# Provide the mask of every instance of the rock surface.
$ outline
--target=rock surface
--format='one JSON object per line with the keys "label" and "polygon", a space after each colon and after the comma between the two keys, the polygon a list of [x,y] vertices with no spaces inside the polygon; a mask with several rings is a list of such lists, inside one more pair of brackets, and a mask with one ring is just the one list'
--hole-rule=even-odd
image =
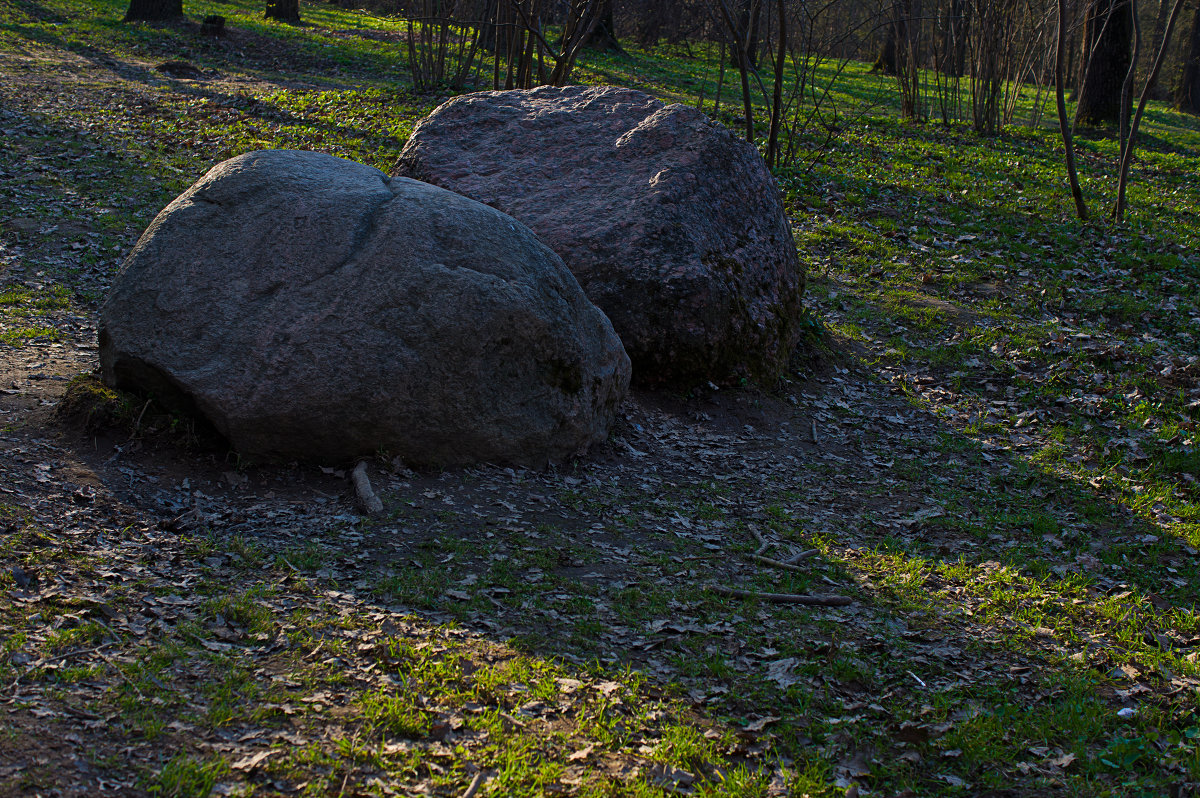
{"label": "rock surface", "polygon": [[757,150],[692,108],[664,104],[641,91],[608,87],[545,88],[472,94],[445,103],[417,126],[397,165],[397,173],[448,188],[508,213],[523,222],[563,258],[588,295],[610,318],[633,362],[633,380],[642,384],[732,383],[746,377],[774,377],[785,364],[796,339],[804,279],[778,189]]}
{"label": "rock surface", "polygon": [[441,189],[327,155],[293,151],[259,151],[218,165],[156,217],[125,263],[101,312],[100,342],[103,377],[112,386],[146,390],[195,407],[243,454],[335,461],[386,451],[412,464],[448,466],[484,461],[537,465],[570,457],[603,438],[628,387],[630,364],[607,318],[589,302],[561,261],[524,226],[494,209]]}

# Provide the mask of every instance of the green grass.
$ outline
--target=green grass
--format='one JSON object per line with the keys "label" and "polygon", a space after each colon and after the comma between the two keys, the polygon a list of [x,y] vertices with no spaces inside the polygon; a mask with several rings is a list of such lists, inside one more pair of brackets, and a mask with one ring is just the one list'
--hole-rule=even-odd
{"label": "green grass", "polygon": [[147,793],[166,798],[204,798],[209,795],[218,778],[228,772],[228,766],[222,759],[200,760],[181,754],[170,759],[146,786]]}
{"label": "green grass", "polygon": [[371,726],[374,733],[394,737],[422,738],[429,733],[430,724],[428,715],[413,700],[414,696],[410,694],[398,695],[388,692],[364,695],[361,700],[364,720]]}
{"label": "green grass", "polygon": [[0,287],[0,343],[15,347],[21,347],[33,341],[46,342],[59,340],[60,335],[57,329],[43,322],[50,313],[69,307],[69,293],[62,285],[40,289],[31,289],[21,286]]}
{"label": "green grass", "polygon": [[[171,543],[197,578],[185,587],[144,576],[106,599],[111,611],[136,616],[141,598],[195,597],[179,624],[112,640],[114,657],[20,671],[11,655],[69,658],[111,639],[89,602],[62,596],[37,605],[0,604],[0,684],[22,677],[62,702],[96,688],[80,712],[106,719],[123,744],[161,753],[139,782],[154,795],[207,795],[226,780],[243,788],[331,795],[373,779],[461,795],[481,766],[492,794],[668,795],[670,774],[685,771],[698,795],[845,795],[847,772],[874,794],[952,795],[1003,789],[1082,796],[1160,794],[1200,772],[1200,731],[1194,687],[1169,688],[1172,680],[1200,678],[1194,585],[1200,584],[1200,451],[1197,447],[1198,282],[1200,123],[1152,103],[1123,227],[1076,221],[1065,185],[1058,135],[1024,95],[1011,128],[983,139],[964,126],[899,121],[894,86],[853,63],[821,67],[842,121],[826,147],[812,131],[795,161],[777,171],[809,274],[808,311],[847,364],[926,416],[891,422],[809,383],[790,396],[827,431],[852,430],[879,465],[861,484],[846,484],[836,462],[799,458],[771,479],[724,474],[598,480],[514,474],[514,491],[538,484],[547,515],[527,524],[483,518],[496,507],[473,497],[452,505],[439,501],[472,480],[394,496],[404,509],[380,524],[379,560],[350,561],[338,532],[302,541],[199,531]],[[99,303],[96,275],[108,276],[156,211],[218,161],[256,148],[311,148],[390,170],[415,123],[444,97],[415,94],[406,83],[400,22],[323,4],[303,5],[303,27],[272,24],[252,2],[189,4],[189,18],[220,12],[242,39],[236,49],[199,39],[181,25],[122,25],[123,1],[13,2],[0,11],[0,51],[31,58],[29,91],[11,79],[0,98],[21,131],[0,153],[1,191],[0,243],[16,267],[0,289],[0,344],[25,348],[62,342],[59,324]],[[576,78],[633,85],[712,111],[717,71],[715,50],[666,46],[619,55],[585,53]],[[111,562],[75,552],[59,531],[0,506],[0,591],[16,590],[11,565],[99,582]],[[196,748],[166,755],[182,725],[233,738],[260,728],[302,737],[249,773]],[[716,596],[702,587],[733,575],[756,591],[849,593],[863,608],[848,621],[819,611]],[[1114,137],[1102,132],[1079,140],[1084,194],[1100,214],[1114,199]],[[747,568],[754,529],[770,536],[776,554],[816,548],[803,573]],[[170,80],[152,69],[165,59],[185,59],[217,76],[201,83]],[[931,517],[897,519],[893,499],[943,508]],[[53,67],[69,56],[92,64],[69,86]],[[587,775],[604,763],[637,764],[639,775]],[[805,515],[813,496],[837,489],[829,513]],[[737,128],[737,99],[726,93],[718,119]],[[895,441],[936,423],[916,453]],[[468,638],[454,622],[496,634]],[[324,591],[364,600],[353,610]],[[380,632],[381,617],[408,630]]]}

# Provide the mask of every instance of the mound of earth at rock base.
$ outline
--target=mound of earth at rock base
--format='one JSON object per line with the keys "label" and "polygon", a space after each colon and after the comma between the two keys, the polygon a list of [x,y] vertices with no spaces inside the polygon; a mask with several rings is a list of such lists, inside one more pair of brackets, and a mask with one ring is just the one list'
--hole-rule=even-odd
{"label": "mound of earth at rock base", "polygon": [[396,173],[448,188],[510,214],[527,225],[564,260],[591,299],[608,315],[633,361],[633,381],[643,384],[733,383],[745,378],[771,378],[781,371],[797,339],[804,278],[778,189],[757,150],[692,108],[665,104],[642,92],[616,87],[574,87],[475,93],[450,100],[417,125],[397,164]]}
{"label": "mound of earth at rock base", "polygon": [[327,155],[295,151],[261,151],[220,163],[157,216],[124,264],[100,313],[100,346],[103,377],[110,386],[146,391],[200,412],[243,454],[337,462],[383,450],[415,465],[446,466],[485,462],[539,465],[571,457],[604,437],[629,384],[630,363],[607,318],[586,297],[560,259],[525,226],[494,209],[440,188]]}

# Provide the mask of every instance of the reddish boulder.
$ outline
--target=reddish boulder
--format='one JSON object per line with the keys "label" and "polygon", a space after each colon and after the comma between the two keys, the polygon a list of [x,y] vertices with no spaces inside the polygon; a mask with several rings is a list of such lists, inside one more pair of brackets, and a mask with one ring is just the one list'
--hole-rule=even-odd
{"label": "reddish boulder", "polygon": [[633,380],[644,385],[736,382],[746,378],[772,378],[784,367],[796,339],[804,279],[778,189],[757,150],[691,107],[664,104],[643,92],[611,87],[542,88],[466,95],[443,104],[417,126],[397,165],[398,174],[438,185],[490,205],[522,221],[562,258],[591,300],[607,313],[633,362]]}

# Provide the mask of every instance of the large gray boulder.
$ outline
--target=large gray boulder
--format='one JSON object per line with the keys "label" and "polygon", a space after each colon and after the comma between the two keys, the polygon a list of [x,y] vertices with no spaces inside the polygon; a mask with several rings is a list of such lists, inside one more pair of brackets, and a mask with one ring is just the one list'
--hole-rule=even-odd
{"label": "large gray boulder", "polygon": [[629,362],[606,316],[588,301],[559,258],[522,225],[500,212],[454,193],[331,156],[294,150],[248,153],[220,164],[157,215],[123,266],[100,313],[100,353],[104,380],[112,386],[150,391],[170,401],[191,404],[244,454],[335,461],[386,451],[416,465],[446,466],[490,461],[537,466],[572,456],[604,438],[629,382]]}
{"label": "large gray boulder", "polygon": [[645,93],[614,87],[576,87],[474,93],[445,102],[417,126],[398,161],[396,173],[448,188],[508,213],[526,224],[563,259],[589,296],[610,317],[632,360],[634,381],[642,384],[720,382],[776,376],[785,364],[797,337],[804,278],[776,184],[756,149],[692,108],[664,104]]}

